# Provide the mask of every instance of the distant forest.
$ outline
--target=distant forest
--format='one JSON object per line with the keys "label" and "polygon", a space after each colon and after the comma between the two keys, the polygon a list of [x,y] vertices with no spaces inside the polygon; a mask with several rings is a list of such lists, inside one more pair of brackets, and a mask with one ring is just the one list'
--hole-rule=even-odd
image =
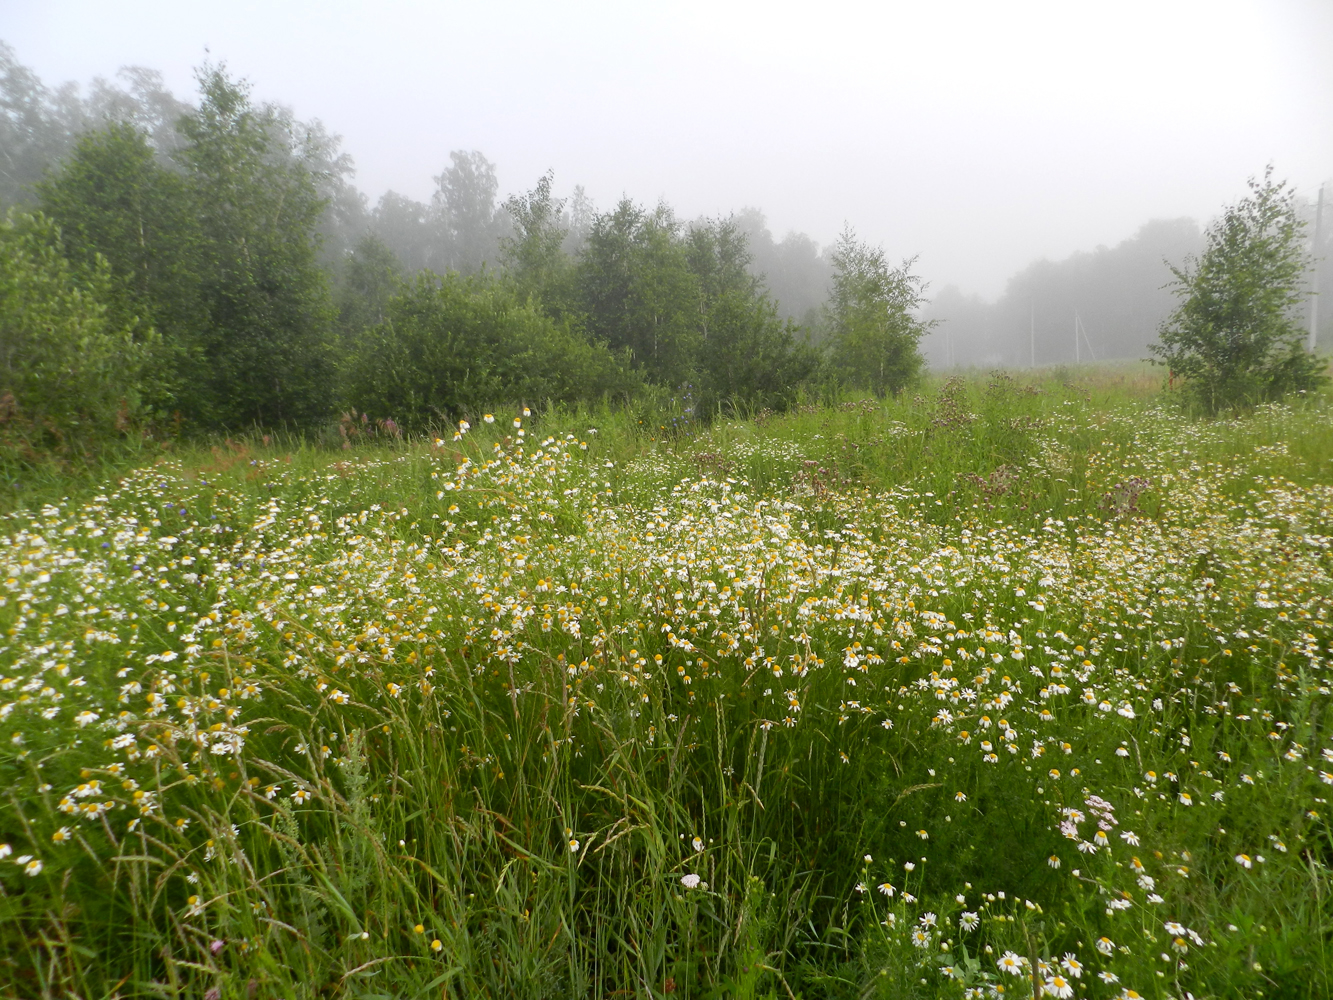
{"label": "distant forest", "polygon": [[[849,229],[830,247],[794,231],[776,239],[760,210],[747,207],[723,219],[681,220],[667,204],[598,207],[578,185],[561,198],[549,172],[528,191],[501,197],[495,166],[479,151],[451,152],[424,203],[389,190],[373,202],[353,184],[354,162],[322,123],[301,121],[281,105],[251,103],[247,84],[229,79],[224,67],[204,67],[195,104],[171,94],[156,71],[128,67],[113,80],[48,87],[0,41],[0,208],[14,209],[4,231],[12,303],[39,287],[70,289],[71,301],[94,302],[94,318],[71,312],[61,320],[76,338],[95,326],[110,347],[100,379],[100,395],[120,399],[114,421],[168,419],[204,428],[320,423],[340,412],[362,413],[398,428],[451,419],[497,398],[576,401],[655,388],[675,394],[683,410],[785,407],[803,387],[842,386],[891,393],[911,381],[923,362],[935,368],[1044,365],[1143,356],[1173,304],[1166,261],[1181,265],[1202,247],[1200,227],[1188,219],[1149,222],[1120,245],[1027,266],[993,303],[946,286],[931,297],[909,261],[894,265]],[[22,331],[5,329],[4,362],[11,395],[19,390],[28,428],[87,426],[92,418],[42,403],[38,361],[22,370]],[[1333,333],[1333,306],[1323,310],[1323,336]],[[1333,289],[1333,267],[1324,268],[1325,293]]]}

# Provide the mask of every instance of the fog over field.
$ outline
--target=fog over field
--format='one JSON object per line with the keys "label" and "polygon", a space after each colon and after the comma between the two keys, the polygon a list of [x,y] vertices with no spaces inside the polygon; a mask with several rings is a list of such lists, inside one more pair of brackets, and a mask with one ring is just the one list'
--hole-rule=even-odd
{"label": "fog over field", "polygon": [[[332,164],[344,154],[336,197],[342,234],[328,232],[333,250],[372,227],[409,267],[470,270],[493,260],[506,197],[530,190],[548,170],[568,212],[608,210],[624,195],[646,205],[667,201],[681,220],[736,215],[782,312],[800,321],[822,304],[829,272],[826,250],[846,225],[895,260],[915,257],[938,325],[922,344],[932,366],[1043,363],[1141,355],[1170,303],[1163,257],[1177,264],[1200,246],[1200,229],[1270,164],[1312,205],[1321,182],[1333,175],[1333,6],[1323,0],[1214,0],[1210,2],[851,4],[620,4],[236,3],[221,7],[143,2],[104,4],[10,0],[0,27],[11,85],[15,66],[28,68],[55,104],[94,106],[101,85],[154,94],[165,123],[174,98],[194,101],[194,69],[209,60],[250,81],[256,99],[286,105],[300,122],[322,122]],[[433,250],[423,228],[431,207],[452,198],[491,206],[465,245]],[[0,167],[8,184],[43,163],[17,164],[13,132]],[[5,114],[22,117],[11,86]]]}

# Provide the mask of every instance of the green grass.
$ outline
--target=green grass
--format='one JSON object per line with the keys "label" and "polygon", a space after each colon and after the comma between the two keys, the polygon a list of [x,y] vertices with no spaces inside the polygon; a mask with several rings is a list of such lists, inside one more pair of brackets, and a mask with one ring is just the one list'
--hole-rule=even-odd
{"label": "green grass", "polygon": [[700,427],[669,410],[547,412],[514,429],[509,413],[454,440],[332,450],[272,440],[176,450],[98,490],[86,482],[39,510],[11,512],[0,548],[0,726],[0,843],[0,988],[9,996],[350,997],[1031,997],[1036,966],[1045,996],[1305,996],[1330,995],[1329,691],[1333,412],[1323,397],[1214,424],[1186,421],[1133,369],[937,381],[900,400],[846,402]]}

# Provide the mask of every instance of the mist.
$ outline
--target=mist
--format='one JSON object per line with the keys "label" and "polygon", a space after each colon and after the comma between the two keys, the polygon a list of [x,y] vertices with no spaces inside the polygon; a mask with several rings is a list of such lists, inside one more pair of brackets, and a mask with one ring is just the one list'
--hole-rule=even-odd
{"label": "mist", "polygon": [[1039,2],[1001,10],[987,4],[828,6],[816,18],[797,7],[676,5],[656,12],[601,4],[509,5],[482,10],[458,5],[240,5],[223,15],[162,5],[15,4],[7,7],[2,202],[22,203],[26,187],[61,159],[79,132],[111,117],[131,117],[166,157],[176,139],[170,124],[190,102],[195,68],[210,61],[251,82],[257,99],[278,104],[323,162],[325,257],[334,261],[368,231],[390,246],[407,270],[474,272],[494,263],[510,222],[503,205],[551,171],[576,250],[580,225],[627,197],[641,205],[669,204],[679,219],[733,218],[749,239],[752,272],[763,276],[784,317],[811,325],[828,293],[830,244],[847,226],[923,276],[935,329],[922,345],[932,366],[1011,365],[1140,356],[1171,304],[1169,269],[1198,249],[1200,229],[1270,163],[1310,201],[1333,164],[1333,8],[1315,1],[1137,4],[1079,8]]}

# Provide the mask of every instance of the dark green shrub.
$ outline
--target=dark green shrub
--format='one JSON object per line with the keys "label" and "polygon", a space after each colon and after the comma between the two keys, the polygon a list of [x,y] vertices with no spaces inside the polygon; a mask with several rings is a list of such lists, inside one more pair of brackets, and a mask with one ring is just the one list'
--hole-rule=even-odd
{"label": "dark green shrub", "polygon": [[416,430],[503,401],[572,402],[631,392],[640,382],[624,362],[603,345],[591,342],[569,323],[557,323],[508,285],[490,277],[463,278],[452,273],[444,278],[422,274],[389,303],[386,321],[360,332],[344,365],[344,402],[376,417],[391,417],[406,430]]}

